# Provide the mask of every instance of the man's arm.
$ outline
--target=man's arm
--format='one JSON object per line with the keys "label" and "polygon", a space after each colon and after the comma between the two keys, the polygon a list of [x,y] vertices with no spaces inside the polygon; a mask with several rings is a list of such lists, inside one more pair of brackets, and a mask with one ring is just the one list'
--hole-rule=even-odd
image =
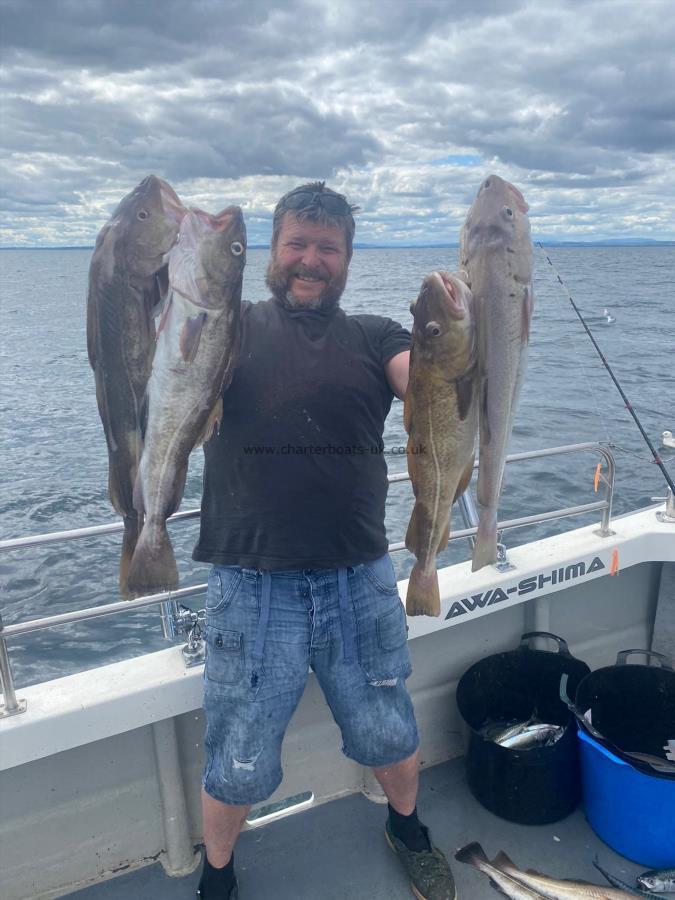
{"label": "man's arm", "polygon": [[406,350],[392,357],[384,366],[385,374],[388,382],[393,392],[399,399],[403,400],[406,392],[409,376],[409,367],[410,351]]}

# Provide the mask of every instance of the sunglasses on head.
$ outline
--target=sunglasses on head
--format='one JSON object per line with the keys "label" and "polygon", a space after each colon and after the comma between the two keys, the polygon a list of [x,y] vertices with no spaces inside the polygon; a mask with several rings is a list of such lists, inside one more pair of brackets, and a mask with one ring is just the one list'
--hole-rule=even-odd
{"label": "sunglasses on head", "polygon": [[318,191],[302,190],[290,194],[283,200],[283,208],[289,210],[300,210],[305,209],[313,205],[318,205],[328,213],[332,215],[349,215],[351,212],[351,206],[344,198],[339,195],[326,193]]}

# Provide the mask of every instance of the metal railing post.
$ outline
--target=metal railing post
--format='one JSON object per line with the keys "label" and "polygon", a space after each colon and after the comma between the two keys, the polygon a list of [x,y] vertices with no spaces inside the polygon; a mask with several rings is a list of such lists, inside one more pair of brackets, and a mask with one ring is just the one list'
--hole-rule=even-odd
{"label": "metal railing post", "polygon": [[600,528],[597,533],[603,537],[611,536],[616,533],[610,528],[615,474],[615,462],[612,453],[606,448],[600,446],[598,449],[607,465],[607,475],[604,480],[605,484],[605,498],[607,502],[607,507],[603,510]]}
{"label": "metal railing post", "polygon": [[0,613],[0,688],[2,691],[4,703],[0,704],[0,718],[16,715],[26,711],[27,705],[26,701],[21,699],[17,699],[14,687],[11,665],[3,632],[2,617]]}

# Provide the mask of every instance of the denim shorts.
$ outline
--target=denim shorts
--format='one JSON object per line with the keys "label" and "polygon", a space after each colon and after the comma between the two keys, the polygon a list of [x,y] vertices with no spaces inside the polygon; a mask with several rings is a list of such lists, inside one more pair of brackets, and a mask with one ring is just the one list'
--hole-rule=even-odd
{"label": "denim shorts", "polygon": [[335,720],[341,730],[344,755],[367,767],[382,767],[407,759],[418,747],[418,736],[411,700],[404,684],[411,671],[405,612],[398,594],[393,565],[388,554],[375,561],[349,568],[271,572],[216,565],[210,571],[206,605],[206,654],[204,704],[207,724],[205,740],[206,762],[203,783],[207,794],[225,803],[247,805],[267,799],[282,782],[281,746],[288,723],[302,695],[310,666],[316,675]]}

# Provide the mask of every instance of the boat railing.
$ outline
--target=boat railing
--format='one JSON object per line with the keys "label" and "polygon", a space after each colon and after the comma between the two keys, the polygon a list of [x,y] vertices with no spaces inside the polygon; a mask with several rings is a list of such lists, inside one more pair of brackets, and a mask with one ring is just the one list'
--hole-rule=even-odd
{"label": "boat railing", "polygon": [[[156,605],[160,606],[164,636],[170,640],[182,634],[188,638],[182,650],[186,666],[199,665],[204,659],[204,644],[201,633],[205,610],[194,611],[183,604],[184,600],[205,593],[206,583],[183,588],[105,604],[3,626],[0,609],[0,689],[5,700],[0,706],[0,719],[25,712],[26,700],[17,699],[6,641],[11,638],[54,627],[120,613],[126,613]],[[601,512],[601,521],[597,534],[604,537],[613,533],[610,528],[615,472],[614,456],[608,446],[598,442],[585,442],[507,455],[506,464],[566,454],[584,452],[595,452],[603,458],[596,471],[595,491],[602,489],[604,496],[597,501],[498,522],[498,532],[583,514]],[[107,524],[4,540],[0,541],[0,551],[11,551],[115,533],[123,531],[122,521]],[[468,489],[459,501],[466,527],[451,533],[450,540],[472,539],[477,531],[477,515],[471,494]],[[175,513],[170,519],[171,523],[200,517],[200,509]],[[500,541],[497,565],[500,570],[511,569],[504,545]],[[409,481],[408,472],[388,475],[389,483]],[[405,549],[405,543],[401,541],[389,545],[389,553]]]}

